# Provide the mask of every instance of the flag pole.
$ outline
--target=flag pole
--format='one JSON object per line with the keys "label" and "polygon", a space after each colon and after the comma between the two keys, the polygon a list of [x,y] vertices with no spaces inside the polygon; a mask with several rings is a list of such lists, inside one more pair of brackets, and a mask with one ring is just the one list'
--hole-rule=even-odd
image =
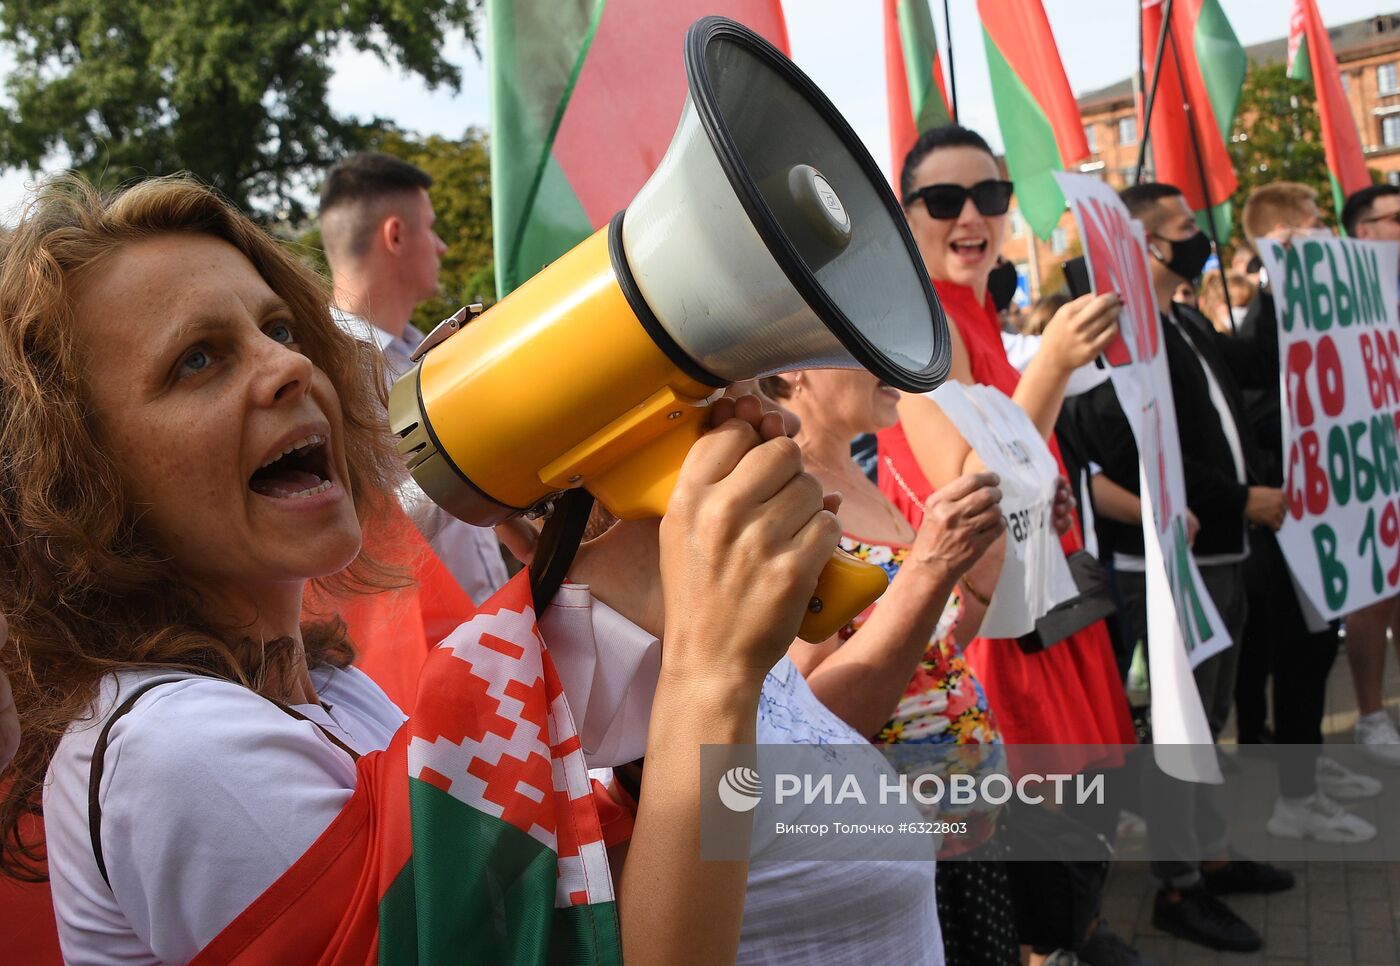
{"label": "flag pole", "polygon": [[[1163,58],[1174,0],[1165,0],[1163,25],[1157,38],[1156,54],[1151,84],[1145,93],[1146,98],[1143,119],[1143,129],[1140,133],[1140,146],[1134,179],[1134,183],[1141,183],[1148,145],[1152,115],[1158,90]],[[1139,47],[1141,53],[1143,46],[1142,31],[1140,26],[1139,31]],[[1142,21],[1142,8],[1140,3],[1139,8],[1139,21]],[[1139,73],[1142,74],[1141,55],[1139,61]]]}
{"label": "flag pole", "polygon": [[[1134,108],[1144,107],[1147,92],[1144,65],[1145,44],[1143,38],[1144,19],[1141,0],[1137,0],[1138,18],[1138,49],[1137,70],[1134,76],[1135,81],[1134,102]],[[1139,144],[1145,144],[1145,130],[1144,136]],[[1140,180],[1140,172],[1138,172],[1138,180]]]}
{"label": "flag pole", "polygon": [[953,122],[958,123],[958,115],[956,77],[953,50],[953,34],[950,16],[949,0],[944,0],[945,30],[947,34],[948,70],[950,85],[950,96],[951,102],[950,106]]}
{"label": "flag pole", "polygon": [[[1222,287],[1222,292],[1230,321],[1231,335],[1238,335],[1236,327],[1223,257],[1224,253],[1214,216],[1213,207],[1198,134],[1195,127],[1190,100],[1181,66],[1175,33],[1169,18],[1163,23],[1170,40],[1176,75],[1182,92],[1184,110],[1198,177],[1205,206],[1205,214],[1210,236],[1215,246],[1217,261]],[[1172,0],[1167,0],[1169,9]]]}

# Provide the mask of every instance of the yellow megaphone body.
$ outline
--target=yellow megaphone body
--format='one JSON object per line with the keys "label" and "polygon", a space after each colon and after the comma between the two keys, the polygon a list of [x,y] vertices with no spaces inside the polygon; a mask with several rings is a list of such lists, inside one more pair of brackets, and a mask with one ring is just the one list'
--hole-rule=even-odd
{"label": "yellow megaphone body", "polygon": [[[464,310],[442,324],[420,346],[417,364],[393,386],[389,417],[413,476],[431,499],[470,524],[489,525],[538,507],[563,490],[583,486],[621,519],[663,515],[684,458],[705,427],[706,409],[719,390],[736,381],[799,368],[869,368],[889,384],[911,391],[929,391],[945,378],[950,360],[946,323],[900,210],[874,163],[829,101],[783,55],[756,34],[724,18],[706,17],[691,27],[685,43],[690,94],[675,137],[657,170],[624,212],[483,314],[469,321]],[[887,583],[883,570],[838,553],[824,571],[800,633],[804,640],[824,641],[878,597]]]}

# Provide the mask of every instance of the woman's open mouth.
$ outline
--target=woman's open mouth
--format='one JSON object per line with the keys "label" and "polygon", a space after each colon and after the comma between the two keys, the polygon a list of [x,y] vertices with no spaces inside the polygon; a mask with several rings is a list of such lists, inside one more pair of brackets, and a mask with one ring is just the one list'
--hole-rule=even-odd
{"label": "woman's open mouth", "polygon": [[249,482],[249,488],[260,495],[280,499],[306,499],[328,491],[334,486],[328,464],[327,437],[313,434],[294,441],[280,454],[270,460],[254,472]]}
{"label": "woman's open mouth", "polygon": [[955,254],[967,258],[979,257],[986,253],[989,243],[986,239],[966,239],[950,242],[950,247]]}

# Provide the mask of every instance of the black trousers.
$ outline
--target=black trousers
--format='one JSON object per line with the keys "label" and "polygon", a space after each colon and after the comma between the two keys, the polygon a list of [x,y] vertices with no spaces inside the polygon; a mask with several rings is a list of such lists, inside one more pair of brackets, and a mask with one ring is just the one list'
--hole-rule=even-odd
{"label": "black trousers", "polygon": [[[1240,735],[1257,734],[1265,719],[1266,678],[1273,677],[1272,705],[1275,739],[1281,745],[1321,745],[1328,675],[1338,653],[1339,641],[1335,625],[1319,632],[1309,632],[1276,537],[1267,530],[1251,528],[1251,555],[1246,564],[1246,584],[1249,606],[1235,696]],[[1289,753],[1279,764],[1279,791],[1283,797],[1303,797],[1314,793],[1316,754]]]}

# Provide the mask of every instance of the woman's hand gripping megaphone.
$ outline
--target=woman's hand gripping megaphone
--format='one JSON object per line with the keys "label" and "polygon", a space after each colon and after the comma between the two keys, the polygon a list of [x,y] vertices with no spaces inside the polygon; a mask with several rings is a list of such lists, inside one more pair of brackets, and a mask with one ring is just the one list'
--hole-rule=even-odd
{"label": "woman's hand gripping megaphone", "polygon": [[[651,633],[662,636],[665,624],[665,597],[658,576],[664,566],[660,520],[642,519],[617,521],[604,534],[583,544],[570,571],[570,579],[588,584],[597,597]],[[689,585],[689,576],[702,569],[705,583],[734,584],[765,597],[750,613],[784,614],[784,590],[774,582],[773,560],[751,559],[742,544],[725,545],[722,538],[716,547],[693,547],[675,551],[669,570]],[[775,407],[759,396],[743,395],[718,400],[711,408],[709,437],[725,432],[730,440],[728,452],[745,445],[744,455],[774,440],[794,436],[800,425],[795,414]],[[759,536],[768,528],[785,526],[755,494],[753,484],[773,487],[773,480],[757,476],[747,481],[735,481],[721,492],[711,480],[705,503],[724,497],[734,500],[728,511],[749,516]],[[515,556],[528,564],[534,554],[538,532],[528,521],[518,517],[497,527],[498,535]],[[721,596],[711,601],[698,601],[700,591],[687,591],[687,607],[700,606],[731,622],[741,603],[717,586],[709,590]],[[713,465],[687,461],[676,490],[689,494],[687,506],[695,500],[691,476],[704,470],[713,476]],[[808,488],[815,480],[799,481],[800,470],[775,459],[771,470],[780,478],[785,471],[790,476],[772,491],[776,494],[789,484]],[[824,510],[835,512],[841,499],[838,494],[821,494],[821,505],[812,511],[812,517]],[[691,525],[668,527],[674,548]],[[678,507],[666,516],[674,523],[687,512]],[[819,563],[830,557],[830,548],[812,558]],[[707,443],[695,460],[703,461],[712,444]],[[740,434],[730,423],[748,426],[748,435]],[[719,540],[722,534],[716,530],[706,535]],[[718,556],[721,563],[699,563]],[[811,587],[807,585],[805,601],[811,598]]]}

